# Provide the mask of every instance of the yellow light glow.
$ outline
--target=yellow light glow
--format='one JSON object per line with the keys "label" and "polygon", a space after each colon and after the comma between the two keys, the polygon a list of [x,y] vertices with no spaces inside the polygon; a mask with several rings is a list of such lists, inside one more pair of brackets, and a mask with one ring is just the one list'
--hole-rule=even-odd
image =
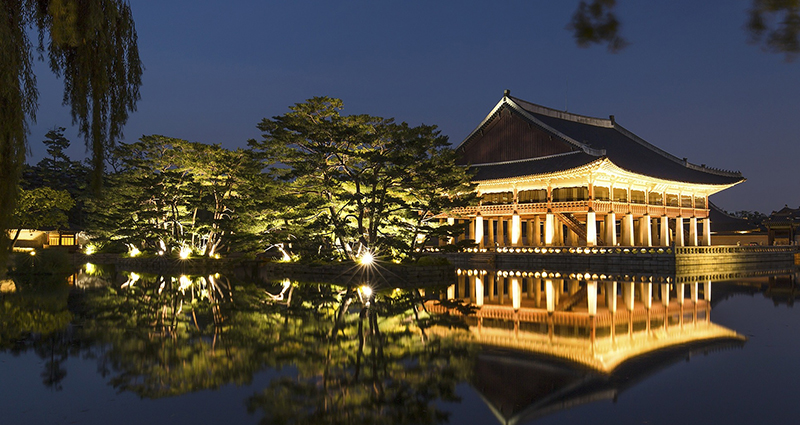
{"label": "yellow light glow", "polygon": [[134,246],[130,246],[129,252],[128,253],[130,257],[135,257],[141,254],[141,252],[138,248]]}
{"label": "yellow light glow", "polygon": [[36,256],[36,251],[31,251],[30,254],[30,256]]}
{"label": "yellow light glow", "polygon": [[373,292],[372,288],[366,285],[362,285],[359,289],[361,292],[363,297],[368,299],[369,298],[370,298]]}
{"label": "yellow light glow", "polygon": [[86,246],[84,251],[86,255],[91,255],[95,253],[96,252],[96,248],[94,245],[90,244]]}
{"label": "yellow light glow", "polygon": [[363,266],[368,266],[373,264],[374,263],[374,259],[373,255],[369,252],[368,251],[364,254],[363,254],[359,260],[359,263]]}
{"label": "yellow light glow", "polygon": [[191,254],[191,250],[189,247],[185,246],[183,246],[180,251],[179,254],[179,258],[182,259],[188,259]]}
{"label": "yellow light glow", "polygon": [[95,265],[91,263],[86,263],[85,268],[86,275],[87,274],[91,275],[95,273],[96,273],[97,270]]}
{"label": "yellow light glow", "polygon": [[179,290],[183,292],[184,291],[191,286],[191,282],[189,278],[185,275],[181,275],[179,279]]}

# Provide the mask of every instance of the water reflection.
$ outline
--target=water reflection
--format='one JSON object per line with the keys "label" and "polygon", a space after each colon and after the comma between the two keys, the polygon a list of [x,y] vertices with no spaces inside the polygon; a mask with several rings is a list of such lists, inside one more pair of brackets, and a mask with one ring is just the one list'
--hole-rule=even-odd
{"label": "water reflection", "polygon": [[281,375],[246,401],[248,411],[262,415],[264,422],[312,423],[370,421],[391,417],[398,423],[441,423],[448,415],[437,406],[438,401],[456,400],[455,386],[468,378],[474,354],[471,344],[460,338],[444,335],[428,335],[427,328],[452,327],[463,320],[441,319],[425,311],[423,291],[409,290],[371,294],[358,287],[305,284],[286,280],[269,283],[234,283],[219,274],[199,276],[169,276],[88,268],[72,276],[61,288],[66,291],[60,305],[49,309],[66,315],[47,329],[33,319],[21,324],[21,309],[42,310],[41,300],[31,299],[25,291],[3,296],[1,350],[16,347],[16,351],[34,350],[42,359],[49,358],[42,377],[51,383],[63,380],[68,371],[62,366],[69,357],[95,358],[99,372],[116,391],[130,392],[147,399],[178,395],[205,389],[217,389],[226,384],[248,385],[259,370],[279,370]]}
{"label": "water reflection", "polygon": [[[472,383],[502,423],[515,423],[599,399],[615,399],[620,391],[653,372],[693,353],[741,346],[746,339],[735,331],[711,322],[711,280],[706,276],[681,277],[582,274],[547,271],[469,270],[458,269],[457,283],[448,288],[443,297],[471,304],[476,310],[466,318],[473,339],[483,347],[475,366]],[[429,310],[443,314],[460,314],[441,305],[430,304]]]}
{"label": "water reflection", "polygon": [[[59,391],[70,378],[70,359],[93,359],[109,388],[149,399],[173,397],[206,389],[223,390],[229,384],[253,386],[241,405],[264,423],[354,423],[358,422],[447,423],[446,401],[458,402],[458,384],[468,382],[501,423],[520,423],[594,400],[615,400],[618,395],[659,370],[698,354],[741,347],[747,342],[741,334],[711,321],[713,306],[733,295],[762,293],[777,304],[791,306],[797,296],[798,275],[793,270],[780,274],[667,276],[578,274],[553,271],[461,270],[452,286],[438,290],[411,289],[370,292],[360,285],[308,284],[287,280],[268,282],[237,282],[218,274],[168,276],[129,272],[96,266],[88,267],[61,282],[6,281],[3,288],[15,288],[0,293],[0,352],[38,356],[38,385]],[[268,382],[254,386],[254,376],[270,375]],[[718,278],[735,278],[732,283],[717,283]],[[486,408],[464,405],[456,409]]]}

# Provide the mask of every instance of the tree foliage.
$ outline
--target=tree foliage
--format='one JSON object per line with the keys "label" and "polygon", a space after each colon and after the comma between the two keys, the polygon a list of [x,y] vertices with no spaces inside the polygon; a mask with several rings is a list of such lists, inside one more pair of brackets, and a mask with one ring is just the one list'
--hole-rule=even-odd
{"label": "tree foliage", "polygon": [[9,251],[16,242],[22,229],[31,229],[62,228],[67,226],[68,218],[68,213],[76,203],[67,191],[54,189],[49,187],[40,187],[30,190],[20,189],[19,201],[11,224],[17,229],[9,247]]}
{"label": "tree foliage", "polygon": [[[745,26],[753,43],[762,43],[765,49],[772,52],[785,54],[787,60],[792,60],[800,51],[800,0],[753,0]],[[616,0],[581,0],[568,26],[579,46],[586,47],[597,44],[605,44],[610,52],[619,52],[629,43],[621,34],[622,25],[616,15]]]}
{"label": "tree foliage", "polygon": [[277,164],[271,170],[287,184],[287,192],[282,198],[286,205],[286,229],[312,230],[325,246],[337,246],[341,252],[352,253],[360,246],[373,250],[391,250],[407,253],[419,238],[434,233],[437,226],[431,223],[432,215],[469,203],[474,196],[466,168],[455,166],[455,154],[435,126],[422,125],[415,127],[389,119],[367,115],[341,115],[342,100],[325,97],[316,97],[295,105],[284,115],[262,120],[258,127],[264,133],[261,141],[251,140],[250,145],[259,152],[267,164]]}
{"label": "tree foliage", "polygon": [[[38,50],[46,54],[51,70],[64,80],[64,103],[70,106],[72,116],[93,154],[93,180],[95,189],[99,189],[102,174],[105,151],[121,134],[122,127],[139,98],[142,68],[138,53],[136,33],[129,5],[125,0],[1,0],[0,5],[0,109],[0,238],[4,238],[16,205],[18,180],[24,161],[28,120],[35,120],[37,101],[36,79],[33,70],[33,45],[28,37],[31,26],[38,31]],[[0,253],[0,264],[5,263],[5,255]]]}
{"label": "tree foliage", "polygon": [[109,183],[105,197],[91,201],[91,231],[102,239],[114,240],[152,252],[162,251],[166,253],[188,247],[202,255],[213,255],[223,249],[245,249],[258,241],[265,219],[265,201],[271,186],[261,171],[261,165],[248,150],[227,150],[217,145],[208,145],[155,135],[142,137],[138,142],[119,145],[114,151],[112,160],[114,171],[108,177]]}

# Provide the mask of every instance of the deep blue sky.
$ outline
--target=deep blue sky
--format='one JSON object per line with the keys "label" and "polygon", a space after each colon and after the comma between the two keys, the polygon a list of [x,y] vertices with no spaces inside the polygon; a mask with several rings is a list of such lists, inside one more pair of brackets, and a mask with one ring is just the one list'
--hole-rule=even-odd
{"label": "deep blue sky", "polygon": [[[681,0],[654,2],[619,1],[617,8],[629,46],[619,54],[609,54],[604,47],[578,48],[566,26],[579,1],[353,1],[131,0],[139,38],[139,48],[145,69],[141,100],[124,130],[127,142],[145,135],[158,134],[235,148],[260,135],[255,126],[262,118],[283,114],[289,106],[316,95],[343,98],[346,113],[369,113],[415,124],[436,124],[457,145],[488,113],[507,90],[528,101],[581,114],[602,117],[614,114],[619,124],[674,155],[714,167],[741,171],[748,181],[711,198],[725,210],[757,210],[768,213],[785,205],[800,206],[798,162],[800,149],[800,59],[787,64],[783,55],[764,52],[759,46],[748,44],[744,25],[750,0]],[[69,111],[61,106],[62,86],[42,65],[38,67],[40,102],[37,124],[30,127],[31,163],[41,159],[43,134],[55,125],[70,127]],[[74,145],[70,152],[75,159],[85,156],[83,142],[72,127],[67,133]]]}

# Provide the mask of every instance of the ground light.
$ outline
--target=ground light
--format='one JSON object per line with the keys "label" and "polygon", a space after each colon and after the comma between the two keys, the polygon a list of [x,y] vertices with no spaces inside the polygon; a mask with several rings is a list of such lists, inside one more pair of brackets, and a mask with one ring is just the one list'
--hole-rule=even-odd
{"label": "ground light", "polygon": [[362,255],[359,260],[359,263],[363,266],[369,266],[373,264],[374,262],[374,257],[371,252],[368,251]]}
{"label": "ground light", "polygon": [[185,246],[182,246],[179,253],[179,258],[182,259],[188,259],[191,253],[191,249],[189,247]]}

